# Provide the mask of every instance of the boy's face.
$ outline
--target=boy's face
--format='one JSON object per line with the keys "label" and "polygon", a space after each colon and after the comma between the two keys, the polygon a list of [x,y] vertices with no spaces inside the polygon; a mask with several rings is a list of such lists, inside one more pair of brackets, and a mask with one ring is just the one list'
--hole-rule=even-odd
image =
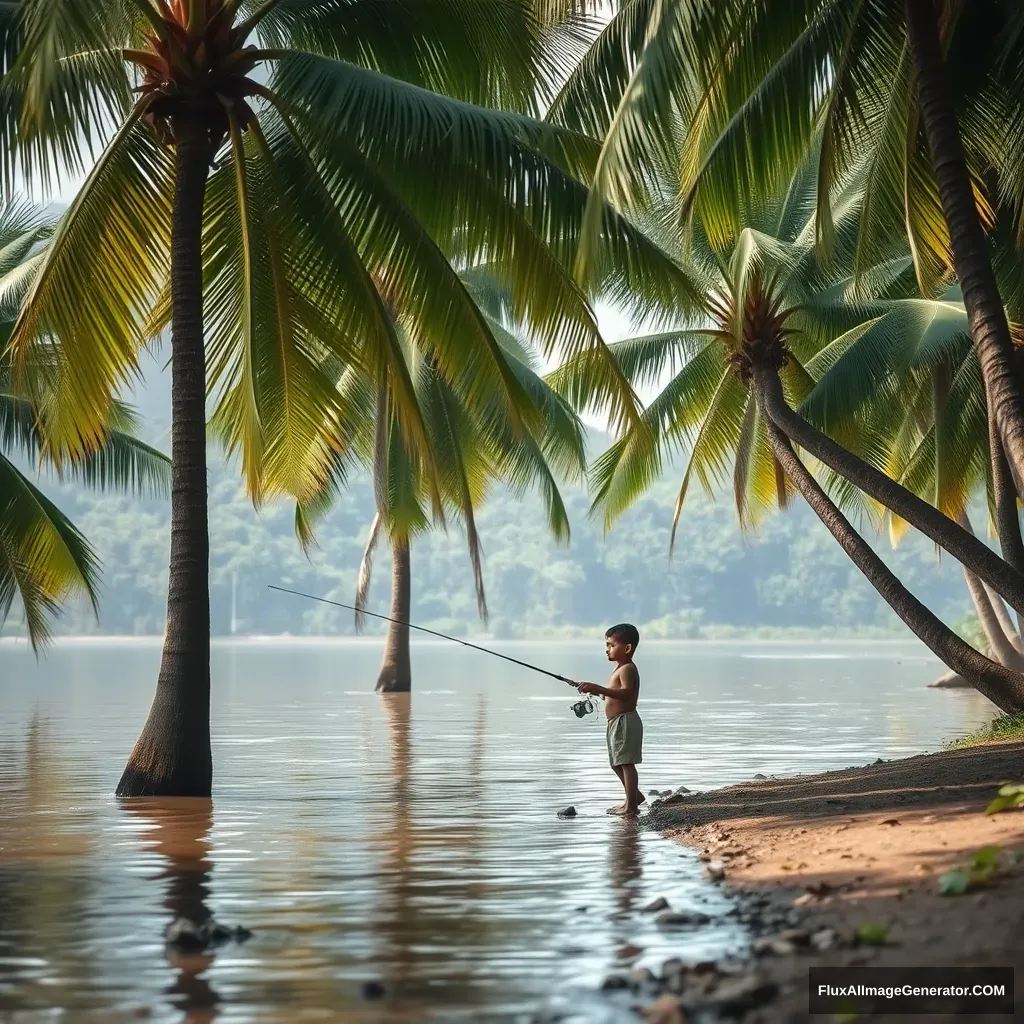
{"label": "boy's face", "polygon": [[623,643],[619,638],[612,636],[606,638],[606,655],[608,660],[616,662],[627,659],[631,651],[631,645]]}

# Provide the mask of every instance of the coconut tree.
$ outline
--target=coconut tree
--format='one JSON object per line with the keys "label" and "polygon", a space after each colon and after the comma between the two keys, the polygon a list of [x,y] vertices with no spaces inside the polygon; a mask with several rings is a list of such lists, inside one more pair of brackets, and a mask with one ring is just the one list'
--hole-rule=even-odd
{"label": "coconut tree", "polygon": [[[16,456],[56,470],[61,477],[99,488],[116,487],[151,493],[166,493],[169,465],[165,456],[131,436],[137,425],[130,407],[114,402],[102,445],[86,458],[54,463],[48,451],[39,409],[12,385],[10,359],[0,355],[0,625],[7,619],[16,597],[20,600],[30,641],[36,651],[49,637],[50,620],[68,598],[86,598],[97,609],[100,571],[99,560],[79,530],[11,460]],[[25,201],[8,200],[0,204],[0,351],[9,337],[21,303],[53,229],[53,221]]]}
{"label": "coconut tree", "polygon": [[[502,309],[511,306],[507,292],[499,287],[485,266],[463,272],[462,278],[498,342],[509,369],[523,387],[536,414],[530,427],[518,428],[500,399],[481,412],[475,409],[465,393],[463,380],[447,380],[433,359],[424,356],[408,342],[402,322],[397,322],[434,462],[430,468],[409,445],[395,412],[391,380],[375,381],[349,367],[339,385],[351,394],[347,406],[369,412],[338,437],[338,448],[362,462],[371,472],[377,509],[359,571],[355,602],[357,630],[363,627],[375,551],[383,540],[390,544],[392,560],[392,594],[390,618],[381,669],[376,686],[377,692],[403,692],[411,689],[410,621],[412,584],[411,549],[415,537],[453,520],[464,528],[481,619],[488,617],[476,512],[496,483],[506,483],[517,495],[536,485],[544,499],[551,533],[558,541],[569,541],[569,520],[559,489],[559,480],[583,481],[586,469],[585,430],[572,408],[539,376],[536,348],[503,322]],[[305,547],[312,541],[314,524],[331,506],[328,493],[308,507],[297,509],[298,536]]]}
{"label": "coconut tree", "polygon": [[[786,506],[793,488],[802,494],[879,593],[933,652],[1003,708],[1024,708],[1024,676],[976,652],[905,589],[838,507],[869,495],[888,509],[907,508],[933,539],[980,567],[996,589],[1006,583],[1019,604],[1015,572],[981,541],[885,473],[881,452],[861,443],[862,457],[801,415],[816,416],[830,426],[845,422],[842,389],[816,391],[816,382],[847,360],[862,374],[861,391],[873,387],[880,405],[893,404],[884,378],[850,352],[903,347],[924,367],[938,365],[967,335],[966,315],[959,304],[907,297],[914,287],[911,258],[897,251],[865,277],[874,294],[840,267],[855,243],[858,206],[865,201],[863,182],[851,182],[838,207],[836,260],[823,268],[815,254],[815,177],[813,166],[800,171],[779,195],[748,201],[747,224],[726,246],[715,246],[698,225],[688,238],[676,238],[677,259],[690,265],[694,291],[702,287],[708,299],[683,329],[624,341],[612,347],[628,377],[641,386],[670,377],[644,412],[647,431],[629,427],[594,466],[595,505],[608,525],[659,476],[672,449],[685,448],[687,459],[676,505],[673,532],[694,479],[711,492],[730,469],[740,522],[752,523],[772,505]],[[826,486],[819,483],[794,450],[794,443],[815,457],[827,474]],[[586,371],[570,363],[558,373],[568,378]]]}
{"label": "coconut tree", "polygon": [[[403,0],[367,5],[338,0],[25,0],[1,7],[7,63],[0,95],[8,178],[16,171],[32,181],[94,164],[46,252],[11,343],[13,365],[20,374],[37,346],[52,345],[46,426],[53,450],[73,452],[97,448],[116,388],[137,372],[139,354],[166,323],[170,325],[173,463],[170,572],[164,649],[153,707],[117,789],[122,796],[211,794],[208,547],[205,402],[211,394],[222,432],[241,456],[250,493],[257,503],[285,493],[304,503],[321,491],[334,466],[333,424],[348,415],[331,367],[350,364],[392,379],[395,411],[407,437],[430,462],[426,431],[388,309],[398,310],[412,338],[448,375],[464,377],[468,401],[481,412],[499,395],[515,418],[529,403],[452,266],[486,256],[511,289],[518,311],[551,353],[602,349],[584,290],[550,270],[571,259],[597,151],[589,139],[536,122],[526,113],[545,100],[571,46],[551,19],[566,5],[519,0],[431,0],[414,12]],[[609,254],[588,283],[670,302],[659,255],[610,210],[603,223]],[[617,416],[630,416],[632,395],[608,360],[601,390]]]}
{"label": "coconut tree", "polygon": [[[930,295],[949,265],[956,271],[985,383],[989,409],[1019,494],[1024,492],[1024,396],[1014,366],[1014,351],[985,236],[993,194],[990,171],[996,172],[996,190],[1020,209],[1024,189],[1021,103],[1024,98],[1024,31],[1017,4],[993,0],[964,4],[951,0],[869,0],[853,4],[832,0],[715,0],[632,0],[624,3],[553,104],[549,117],[604,139],[593,198],[608,196],[631,208],[647,196],[651,168],[684,137],[675,207],[680,222],[696,213],[718,243],[735,234],[744,217],[746,196],[754,189],[781,185],[806,155],[820,129],[817,232],[827,252],[831,234],[831,204],[844,174],[867,154],[872,178],[858,248],[858,270],[870,267],[894,233],[908,232],[922,294]],[[1003,545],[1019,570],[1024,550],[1010,538]]]}

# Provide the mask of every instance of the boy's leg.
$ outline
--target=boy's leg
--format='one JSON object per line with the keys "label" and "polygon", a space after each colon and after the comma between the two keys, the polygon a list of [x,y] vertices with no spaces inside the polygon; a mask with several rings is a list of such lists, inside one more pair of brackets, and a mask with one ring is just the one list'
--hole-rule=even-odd
{"label": "boy's leg", "polygon": [[610,809],[612,812],[621,813],[625,810],[628,799],[628,790],[626,781],[624,777],[624,768],[620,765],[613,765],[612,769],[623,786],[627,798],[622,803]]}
{"label": "boy's leg", "polygon": [[626,801],[624,813],[629,814],[636,813],[639,804],[638,776],[635,764],[621,765],[623,784],[626,790]]}

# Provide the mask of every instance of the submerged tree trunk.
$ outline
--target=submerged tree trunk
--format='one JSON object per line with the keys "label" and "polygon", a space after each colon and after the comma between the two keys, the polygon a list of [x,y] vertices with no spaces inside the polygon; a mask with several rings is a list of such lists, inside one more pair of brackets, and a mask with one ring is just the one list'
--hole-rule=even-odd
{"label": "submerged tree trunk", "polygon": [[390,617],[394,620],[389,626],[381,669],[376,686],[376,692],[409,692],[411,688],[411,668],[409,620],[411,601],[410,546],[408,541],[392,541],[393,560],[392,577],[392,600]]}
{"label": "submerged tree trunk", "polygon": [[767,365],[755,365],[751,371],[762,410],[792,441],[923,533],[1008,600],[1017,611],[1024,612],[1024,578],[981,540],[966,531],[942,512],[831,439],[803,418],[786,403],[777,370]]}
{"label": "submerged tree trunk", "polygon": [[939,10],[934,0],[905,0],[909,47],[914,64],[921,122],[930,147],[944,216],[949,229],[954,269],[962,290],[972,338],[985,382],[989,412],[996,422],[1018,494],[1024,494],[1024,401],[1013,368],[1013,348],[1008,324],[991,261],[962,144],[939,35]]}
{"label": "submerged tree trunk", "polygon": [[1024,677],[986,658],[967,644],[910,593],[842,514],[796,455],[790,441],[770,417],[762,404],[766,419],[766,428],[772,449],[787,476],[794,484],[819,518],[876,590],[912,631],[946,664],[961,675],[1005,713],[1016,713],[1024,709]]}
{"label": "submerged tree trunk", "polygon": [[177,124],[171,263],[172,476],[170,565],[165,639],[155,698],[144,729],[132,752],[117,789],[117,796],[211,796],[212,762],[210,743],[210,630],[205,401],[206,397],[201,244],[204,197],[211,153],[207,130],[200,124]]}

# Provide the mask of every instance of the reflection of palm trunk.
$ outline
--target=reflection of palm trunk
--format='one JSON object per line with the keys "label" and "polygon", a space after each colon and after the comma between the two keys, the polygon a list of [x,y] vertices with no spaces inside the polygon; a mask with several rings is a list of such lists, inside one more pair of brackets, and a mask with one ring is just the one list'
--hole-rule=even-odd
{"label": "reflection of palm trunk", "polygon": [[392,544],[393,554],[391,617],[394,621],[389,626],[382,665],[376,688],[377,692],[407,692],[411,690],[411,669],[409,620],[411,600],[410,546],[408,541],[393,540]]}
{"label": "reflection of palm trunk", "polygon": [[[122,804],[123,810],[158,826],[146,836],[152,838],[153,848],[166,862],[159,878],[165,882],[164,905],[172,919],[185,918],[199,925],[210,919],[212,915],[207,905],[213,863],[210,857],[209,831],[212,825],[212,801],[204,799],[137,799]],[[184,1012],[187,1024],[204,1024],[217,1018],[220,998],[204,975],[213,962],[213,956],[196,953],[181,953],[168,949],[169,964],[179,972],[173,982],[165,991]]]}

